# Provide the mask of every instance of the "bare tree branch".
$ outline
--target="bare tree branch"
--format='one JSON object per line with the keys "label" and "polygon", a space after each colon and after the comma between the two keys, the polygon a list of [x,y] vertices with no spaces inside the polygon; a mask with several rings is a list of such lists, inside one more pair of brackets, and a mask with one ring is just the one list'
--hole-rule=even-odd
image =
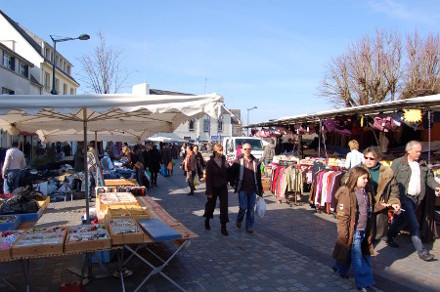
{"label": "bare tree branch", "polygon": [[91,92],[103,94],[116,93],[123,88],[124,83],[128,78],[130,74],[121,69],[122,57],[122,51],[114,51],[113,49],[106,46],[105,38],[102,32],[98,32],[97,35],[99,39],[99,44],[94,49],[93,55],[83,55],[79,60],[83,68],[83,71],[80,77],[80,81],[84,83],[84,87]]}

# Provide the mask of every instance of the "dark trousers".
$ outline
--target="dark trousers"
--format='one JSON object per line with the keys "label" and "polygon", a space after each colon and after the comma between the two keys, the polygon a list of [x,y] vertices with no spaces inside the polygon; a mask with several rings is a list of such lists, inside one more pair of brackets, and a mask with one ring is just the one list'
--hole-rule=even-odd
{"label": "dark trousers", "polygon": [[188,171],[186,175],[186,180],[188,184],[188,185],[190,188],[191,193],[193,193],[195,189],[194,183],[194,179],[196,174],[196,171]]}
{"label": "dark trousers", "polygon": [[406,222],[409,226],[411,237],[413,244],[417,251],[420,257],[428,252],[422,243],[419,234],[419,225],[416,213],[417,207],[416,202],[412,199],[408,195],[406,199],[405,206],[405,212],[403,212],[399,215],[395,216],[391,225],[388,231],[387,236],[392,238],[397,236],[399,232]]}
{"label": "dark trousers", "polygon": [[151,172],[151,182],[153,185],[157,185],[157,181],[158,173],[156,172]]}
{"label": "dark trousers", "polygon": [[205,205],[205,212],[203,216],[207,218],[213,218],[213,214],[216,206],[217,197],[219,198],[220,206],[220,221],[222,225],[227,223],[228,221],[229,223],[228,208],[228,190],[226,185],[224,186],[216,188],[214,186],[212,189],[212,196],[211,198],[207,198],[207,201]]}

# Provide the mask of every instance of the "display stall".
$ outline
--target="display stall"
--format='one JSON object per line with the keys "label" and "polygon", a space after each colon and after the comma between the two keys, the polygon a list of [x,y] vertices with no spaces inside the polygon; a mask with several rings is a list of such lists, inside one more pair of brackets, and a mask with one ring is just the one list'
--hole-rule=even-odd
{"label": "display stall", "polygon": [[[357,139],[362,148],[376,144],[384,155],[385,162],[388,166],[391,161],[405,153],[404,146],[410,140],[422,140],[422,159],[426,160],[434,171],[440,162],[440,148],[438,144],[440,139],[440,95],[434,95],[379,103],[282,118],[245,126],[256,130],[252,131],[262,137],[275,137],[281,133],[280,128],[290,131],[297,137],[297,152],[293,153],[304,159],[306,154],[309,165],[304,167],[302,158],[294,167],[288,161],[280,164],[272,163],[264,173],[271,173],[270,189],[280,201],[284,201],[288,190],[295,190],[296,180],[301,176],[296,175],[294,169],[309,167],[302,177],[304,189],[310,188],[309,203],[319,211],[331,213],[335,206],[334,194],[345,171],[344,157],[348,151],[346,147],[350,139]],[[423,216],[433,217],[434,212],[440,221],[440,201],[429,194],[425,198]],[[315,133],[316,140],[306,146],[302,141],[303,135]],[[421,229],[430,231],[435,229],[435,223]],[[436,211],[425,207],[435,205]],[[421,220],[424,222],[433,220]],[[429,234],[426,238],[432,238]]]}
{"label": "display stall", "polygon": [[[40,130],[46,131],[44,135],[50,140],[48,131],[57,131],[58,136],[63,131],[75,130],[79,134],[82,130],[84,145],[84,153],[87,152],[88,133],[92,132],[96,133],[106,131],[120,133],[126,131],[137,132],[139,140],[157,132],[172,132],[182,123],[188,120],[198,118],[206,114],[217,119],[221,114],[223,98],[215,94],[196,96],[189,96],[153,95],[103,94],[101,95],[77,95],[73,96],[61,95],[56,97],[41,95],[24,95],[4,96],[0,101],[0,127],[13,135],[17,135],[20,131],[33,132]],[[88,173],[85,168],[86,214],[86,220],[90,222],[89,213]],[[84,156],[84,165],[87,166],[87,158]],[[67,140],[71,140],[73,136],[65,136]]]}
{"label": "display stall", "polygon": [[[122,266],[126,266],[133,257],[137,257],[152,269],[145,277],[136,290],[140,289],[154,274],[159,274],[183,291],[182,287],[170,278],[162,271],[172,260],[176,256],[190,246],[190,240],[198,236],[188,229],[184,225],[169,214],[155,201],[150,197],[137,197],[127,194],[115,194],[110,198],[107,194],[100,194],[100,209],[105,210],[106,216],[97,224],[89,224],[74,226],[37,227],[25,230],[16,230],[0,231],[0,262],[13,261],[20,261],[23,265],[23,272],[26,282],[28,291],[30,290],[29,273],[29,266],[32,259],[44,257],[54,257],[102,251],[112,249],[117,251],[121,276],[121,283],[122,291],[125,291],[124,279],[122,273]],[[161,266],[155,266],[142,256],[139,250],[145,250],[159,258],[149,247],[150,244],[157,244],[174,242],[176,247],[171,256],[162,260]],[[124,261],[124,250],[131,255]]]}

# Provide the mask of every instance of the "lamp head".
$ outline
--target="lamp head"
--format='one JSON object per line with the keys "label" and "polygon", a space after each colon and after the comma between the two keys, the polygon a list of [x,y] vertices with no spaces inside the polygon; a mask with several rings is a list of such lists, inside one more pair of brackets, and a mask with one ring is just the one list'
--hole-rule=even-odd
{"label": "lamp head", "polygon": [[86,40],[90,39],[90,36],[87,34],[82,34],[77,38],[81,40]]}

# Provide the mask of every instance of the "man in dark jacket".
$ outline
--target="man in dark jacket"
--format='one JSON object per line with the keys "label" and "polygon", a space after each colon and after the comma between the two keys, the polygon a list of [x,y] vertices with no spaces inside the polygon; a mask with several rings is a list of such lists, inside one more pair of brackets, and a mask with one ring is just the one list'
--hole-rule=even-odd
{"label": "man in dark jacket", "polygon": [[405,212],[399,215],[395,215],[387,234],[387,242],[390,247],[398,247],[393,238],[397,236],[398,232],[402,228],[405,221],[409,226],[412,242],[417,251],[420,258],[425,261],[431,261],[435,258],[423,245],[419,235],[419,226],[416,211],[418,206],[425,196],[426,185],[440,192],[440,187],[435,181],[431,171],[424,161],[419,161],[422,149],[421,143],[417,141],[411,141],[406,144],[406,149],[407,154],[394,160],[391,167],[398,185],[400,193],[400,201]]}
{"label": "man in dark jacket", "polygon": [[242,145],[242,153],[234,162],[232,169],[232,175],[231,179],[232,183],[235,187],[235,192],[238,192],[239,196],[239,212],[236,221],[236,226],[240,228],[246,212],[246,231],[253,234],[254,214],[254,207],[256,199],[256,195],[263,196],[263,191],[261,177],[260,163],[251,153],[251,146],[248,142]]}
{"label": "man in dark jacket", "polygon": [[186,149],[186,156],[183,162],[184,170],[186,173],[186,180],[190,188],[190,193],[186,194],[189,195],[194,195],[195,186],[194,185],[194,180],[196,173],[197,169],[197,165],[195,155],[192,146],[187,146]]}

